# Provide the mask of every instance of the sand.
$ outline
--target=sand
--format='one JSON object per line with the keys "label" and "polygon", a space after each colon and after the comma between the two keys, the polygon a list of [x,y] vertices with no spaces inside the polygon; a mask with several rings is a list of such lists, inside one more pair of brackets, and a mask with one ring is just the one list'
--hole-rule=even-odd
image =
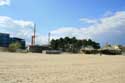
{"label": "sand", "polygon": [[14,53],[4,53],[0,52],[0,83],[125,83],[125,56],[104,56],[94,55],[76,54],[68,54],[54,55],[38,54],[26,53],[28,54]]}

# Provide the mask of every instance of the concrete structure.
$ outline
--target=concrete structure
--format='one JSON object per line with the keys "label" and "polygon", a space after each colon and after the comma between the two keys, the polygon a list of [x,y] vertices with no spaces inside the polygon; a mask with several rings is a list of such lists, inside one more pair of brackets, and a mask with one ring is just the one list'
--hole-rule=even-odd
{"label": "concrete structure", "polygon": [[57,50],[46,50],[46,54],[61,54],[62,52],[63,51]]}
{"label": "concrete structure", "polygon": [[32,37],[31,46],[35,46],[35,42],[36,34],[36,24],[34,24],[33,33]]}
{"label": "concrete structure", "polygon": [[40,46],[36,46],[38,45],[32,46],[33,45],[29,46],[29,47],[28,51],[34,53],[42,53],[42,47]]}

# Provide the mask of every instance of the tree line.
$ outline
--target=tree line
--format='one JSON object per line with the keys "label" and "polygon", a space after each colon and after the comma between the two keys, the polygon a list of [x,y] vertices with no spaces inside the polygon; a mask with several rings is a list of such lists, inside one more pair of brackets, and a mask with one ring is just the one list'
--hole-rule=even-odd
{"label": "tree line", "polygon": [[76,39],[76,37],[71,37],[73,38],[67,37],[64,38],[54,39],[51,40],[50,44],[51,48],[57,50],[61,50],[65,52],[78,52],[82,47],[86,47],[90,46],[94,48],[95,49],[99,49],[100,48],[100,44],[90,39],[86,39],[80,40],[82,39]]}

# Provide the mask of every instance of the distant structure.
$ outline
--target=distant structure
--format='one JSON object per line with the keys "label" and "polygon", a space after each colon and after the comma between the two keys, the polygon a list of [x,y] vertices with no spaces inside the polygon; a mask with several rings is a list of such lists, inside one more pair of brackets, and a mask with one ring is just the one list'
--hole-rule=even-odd
{"label": "distant structure", "polygon": [[12,38],[10,38],[10,43],[13,43],[17,42],[21,44],[21,48],[20,46],[21,49],[25,49],[26,45],[26,44],[25,40],[20,38],[14,37]]}
{"label": "distant structure", "polygon": [[14,37],[10,37],[10,34],[4,33],[0,33],[0,47],[7,47],[5,48],[9,47],[10,44],[15,42],[19,42],[21,45],[21,49],[25,49],[26,43],[25,45],[25,40],[20,38]]}
{"label": "distant structure", "polygon": [[36,24],[34,24],[33,31],[32,40],[31,38],[32,42],[31,40],[31,45],[29,45],[28,50],[29,52],[36,53],[42,53],[42,47],[38,45],[35,44],[36,40],[35,42],[36,36]]}
{"label": "distant structure", "polygon": [[0,33],[0,47],[8,47],[10,42],[10,35],[5,33]]}
{"label": "distant structure", "polygon": [[86,47],[82,47],[80,50],[81,53],[90,54],[97,54],[98,52],[96,48],[95,50],[92,46],[88,46]]}
{"label": "distant structure", "polygon": [[49,31],[48,36],[48,43],[50,46],[50,42],[51,34]]}
{"label": "distant structure", "polygon": [[103,48],[99,49],[100,53],[104,54],[108,54],[117,55],[122,54],[122,51],[119,45],[114,45],[106,44]]}
{"label": "distant structure", "polygon": [[31,46],[34,46],[35,44],[36,32],[36,24],[34,24],[33,33],[32,37]]}

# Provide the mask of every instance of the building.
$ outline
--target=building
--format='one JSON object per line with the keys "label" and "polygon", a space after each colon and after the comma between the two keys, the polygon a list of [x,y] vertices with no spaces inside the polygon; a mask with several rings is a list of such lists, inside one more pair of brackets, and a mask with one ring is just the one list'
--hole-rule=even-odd
{"label": "building", "polygon": [[0,47],[9,47],[10,39],[10,35],[5,33],[0,33]]}
{"label": "building", "polygon": [[13,43],[17,42],[21,44],[21,47],[19,48],[24,49],[26,48],[26,44],[24,39],[19,38],[15,37],[11,38],[10,39],[10,43]]}
{"label": "building", "polygon": [[25,40],[20,38],[14,37],[11,38],[9,34],[5,33],[0,33],[0,47],[3,47],[8,48],[11,43],[19,42],[21,45],[22,46],[19,48],[24,49],[26,48],[26,44]]}

